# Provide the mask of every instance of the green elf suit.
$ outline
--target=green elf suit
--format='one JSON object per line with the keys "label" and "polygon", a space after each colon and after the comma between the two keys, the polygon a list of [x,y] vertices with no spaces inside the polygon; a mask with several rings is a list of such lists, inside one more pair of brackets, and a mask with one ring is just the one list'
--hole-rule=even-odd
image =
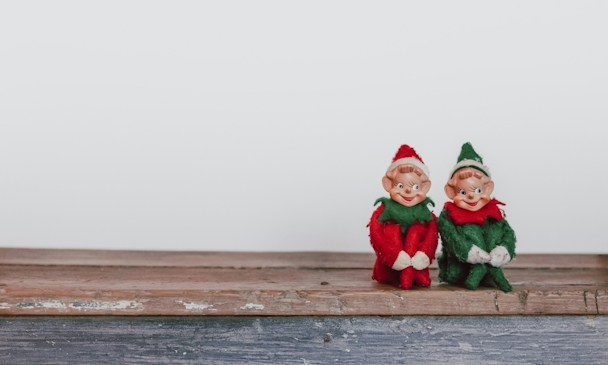
{"label": "green elf suit", "polygon": [[[504,275],[501,267],[515,257],[515,246],[516,238],[513,230],[504,218],[502,210],[498,206],[504,204],[492,198],[487,204],[477,211],[471,211],[460,208],[452,202],[447,202],[437,221],[439,234],[442,240],[442,253],[438,260],[440,281],[458,285],[463,285],[469,289],[475,289],[480,285],[497,287],[505,292],[509,292],[513,289]],[[449,175],[452,179],[456,172],[464,168],[473,168],[491,178],[489,168],[483,164],[482,158],[476,153],[471,144],[467,142],[463,145],[456,164]],[[484,255],[489,254],[492,259],[488,262],[482,262],[478,259],[480,252]]]}
{"label": "green elf suit", "polygon": [[468,256],[474,245],[489,253],[494,249],[500,246],[504,247],[512,260],[515,256],[515,246],[516,238],[513,230],[505,219],[498,205],[505,205],[494,199],[477,211],[473,212],[457,207],[453,202],[447,202],[437,222],[442,241],[442,253],[438,260],[440,281],[458,285],[463,285],[469,289],[476,289],[480,284],[488,286],[497,287],[505,292],[510,292],[512,288],[502,271],[501,267],[495,267],[490,263],[471,264],[467,262]]}

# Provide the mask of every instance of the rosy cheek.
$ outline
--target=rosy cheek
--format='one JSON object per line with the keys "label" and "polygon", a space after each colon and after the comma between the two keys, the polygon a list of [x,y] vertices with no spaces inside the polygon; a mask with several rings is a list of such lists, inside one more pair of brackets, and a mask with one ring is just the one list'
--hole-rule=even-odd
{"label": "rosy cheek", "polygon": [[482,201],[489,201],[489,196],[486,194],[483,193],[479,195],[479,200]]}

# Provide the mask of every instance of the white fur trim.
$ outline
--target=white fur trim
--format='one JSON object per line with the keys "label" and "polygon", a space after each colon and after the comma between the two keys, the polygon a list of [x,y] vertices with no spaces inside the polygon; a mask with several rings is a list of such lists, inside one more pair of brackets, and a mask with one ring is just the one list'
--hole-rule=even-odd
{"label": "white fur trim", "polygon": [[423,252],[419,251],[412,257],[411,261],[412,265],[413,266],[415,270],[422,270],[426,268],[430,265],[430,260],[428,256]]}
{"label": "white fur trim", "polygon": [[450,173],[450,180],[456,170],[466,167],[474,166],[479,168],[487,174],[487,176],[491,178],[491,173],[490,175],[489,167],[484,165],[478,161],[469,159],[464,159],[456,164],[453,168]]}
{"label": "white fur trim", "polygon": [[489,253],[491,257],[490,264],[495,267],[500,267],[511,261],[511,258],[507,250],[504,246],[497,246]]}
{"label": "white fur trim", "polygon": [[487,252],[483,250],[479,247],[475,245],[472,245],[472,247],[468,253],[467,262],[473,264],[486,263],[490,261],[491,257]]}
{"label": "white fur trim", "polygon": [[409,255],[404,251],[400,251],[396,260],[392,267],[393,270],[400,271],[410,266],[411,266],[411,259]]}
{"label": "white fur trim", "polygon": [[407,157],[409,158],[402,158],[395,161],[388,167],[387,172],[391,171],[400,165],[409,164],[413,165],[421,169],[427,176],[428,177],[430,177],[430,172],[427,166],[423,164],[420,160],[417,159],[412,157]]}

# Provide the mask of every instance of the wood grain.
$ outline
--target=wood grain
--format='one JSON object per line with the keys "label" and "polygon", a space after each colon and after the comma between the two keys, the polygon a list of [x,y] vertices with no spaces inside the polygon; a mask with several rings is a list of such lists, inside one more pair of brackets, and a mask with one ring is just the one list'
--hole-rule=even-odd
{"label": "wood grain", "polygon": [[0,264],[16,265],[75,266],[136,266],[159,267],[192,267],[215,268],[356,268],[360,269],[372,267],[376,256],[372,253],[320,252],[237,252],[207,251],[189,252],[167,251],[122,251],[100,250],[67,250],[43,249],[0,248]]}
{"label": "wood grain", "polygon": [[[415,288],[405,291],[392,286],[378,284],[370,279],[373,256],[368,266],[363,266],[370,255],[350,253],[340,255],[353,258],[353,265],[325,253],[200,253],[184,263],[177,259],[182,253],[173,253],[170,259],[157,252],[76,251],[4,249],[8,254],[0,265],[0,315],[211,315],[275,316],[280,315],[460,315],[605,314],[608,310],[608,269],[603,256],[583,255],[521,255],[504,269],[515,291],[506,294],[492,288],[481,288],[475,291],[438,283],[436,269],[432,269],[433,284],[431,288]],[[213,266],[211,257],[221,257]],[[91,264],[74,264],[80,259]],[[235,265],[243,259],[243,265]]]}
{"label": "wood grain", "polygon": [[[176,251],[133,251],[87,250],[29,249],[0,247],[0,265],[91,266],[138,266],[161,267],[194,267],[217,268],[315,268],[368,269],[374,265],[375,255],[370,248],[370,253],[330,252],[247,252],[201,251],[182,252]],[[572,268],[608,268],[608,255],[568,254],[522,254],[509,264],[509,268],[535,268],[539,269]],[[435,261],[431,267],[437,268]]]}
{"label": "wood grain", "polygon": [[346,317],[13,317],[0,319],[0,363],[15,365],[46,364],[245,364],[415,364],[419,363],[480,364],[605,364],[608,357],[608,316],[534,316],[470,317],[421,316],[405,317]]}

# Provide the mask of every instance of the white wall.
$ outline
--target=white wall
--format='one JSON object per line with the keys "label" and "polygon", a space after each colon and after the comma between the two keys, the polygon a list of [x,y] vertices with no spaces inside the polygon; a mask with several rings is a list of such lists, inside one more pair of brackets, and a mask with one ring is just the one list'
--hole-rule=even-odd
{"label": "white wall", "polygon": [[496,184],[495,197],[507,203],[506,213],[518,236],[518,252],[557,252],[606,253],[608,127],[608,3],[588,1],[451,2],[255,1],[163,2],[105,1],[1,2],[0,11],[0,247],[143,249],[152,250],[314,250],[371,252],[366,227],[375,198],[385,194],[379,181],[400,143],[415,147],[430,168],[437,214],[446,200],[442,189],[462,143],[470,140],[490,167]]}

